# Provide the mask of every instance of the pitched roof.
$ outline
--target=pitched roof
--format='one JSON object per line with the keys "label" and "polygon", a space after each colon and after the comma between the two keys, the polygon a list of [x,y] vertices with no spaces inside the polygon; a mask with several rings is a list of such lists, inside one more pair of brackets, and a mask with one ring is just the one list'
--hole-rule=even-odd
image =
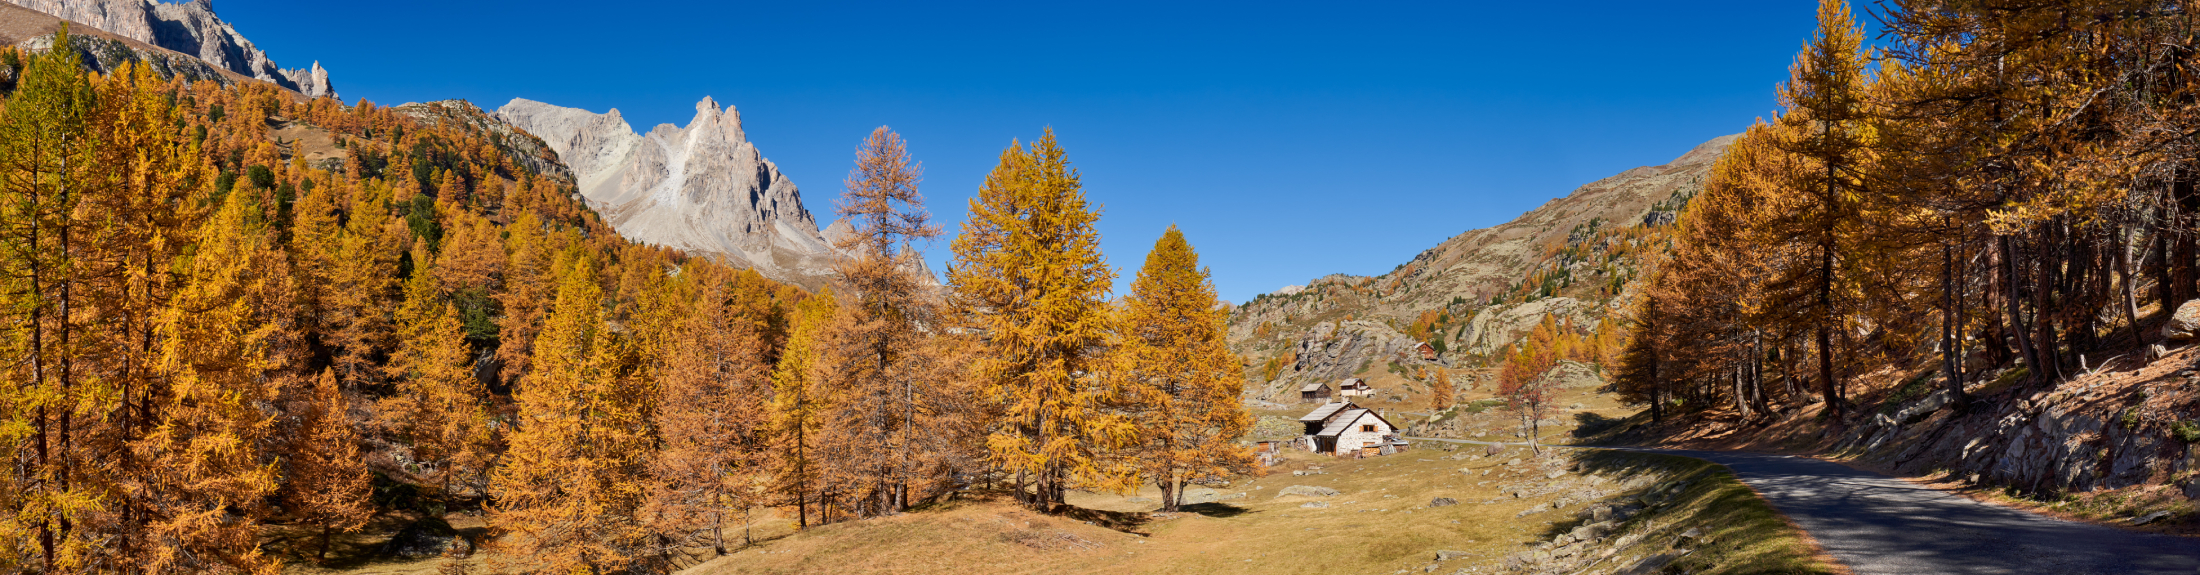
{"label": "pitched roof", "polygon": [[1369,412],[1364,409],[1355,409],[1346,412],[1340,417],[1334,420],[1316,435],[1321,436],[1335,436],[1349,429],[1351,425],[1361,417]]}
{"label": "pitched roof", "polygon": [[1310,392],[1320,390],[1326,388],[1328,384],[1321,382],[1314,382],[1301,387],[1300,391],[1305,392]]}
{"label": "pitched roof", "polygon": [[1299,418],[1300,421],[1305,422],[1321,421],[1338,412],[1339,410],[1347,408],[1357,408],[1357,406],[1349,402],[1332,402],[1317,408],[1313,411]]}
{"label": "pitched roof", "polygon": [[1381,421],[1393,430],[1398,428],[1378,414],[1366,409],[1355,409],[1346,412],[1317,434],[1317,436],[1332,437],[1348,430],[1362,418],[1366,416],[1372,416]]}
{"label": "pitched roof", "polygon": [[1340,382],[1340,388],[1362,388],[1369,387],[1365,380],[1360,378],[1350,378]]}

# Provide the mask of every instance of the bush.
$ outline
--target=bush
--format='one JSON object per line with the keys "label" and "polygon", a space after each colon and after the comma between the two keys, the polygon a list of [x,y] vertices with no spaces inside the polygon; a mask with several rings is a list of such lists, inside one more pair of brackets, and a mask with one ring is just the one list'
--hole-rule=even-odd
{"label": "bush", "polygon": [[2200,425],[2190,421],[2180,421],[2174,423],[2171,428],[2172,435],[2182,442],[2189,443],[2200,442]]}

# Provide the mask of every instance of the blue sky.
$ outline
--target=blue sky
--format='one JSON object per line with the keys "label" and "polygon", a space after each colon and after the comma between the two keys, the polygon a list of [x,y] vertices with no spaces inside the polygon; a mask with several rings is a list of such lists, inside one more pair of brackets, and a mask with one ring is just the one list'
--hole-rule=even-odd
{"label": "blue sky", "polygon": [[[923,188],[935,217],[955,233],[980,182],[1011,138],[1029,139],[1050,125],[1084,175],[1088,196],[1105,207],[1099,230],[1121,292],[1164,227],[1177,223],[1211,268],[1222,297],[1234,302],[1329,273],[1380,274],[1461,231],[1499,224],[1576,187],[1635,166],[1662,164],[1707,139],[1739,131],[1775,109],[1774,87],[1813,28],[1814,2],[1245,2],[965,3],[436,1],[324,2],[218,0],[216,11],[286,68],[321,61],[346,99],[390,104],[462,97],[492,109],[517,96],[596,111],[619,108],[639,131],[660,123],[685,124],[705,94],[741,110],[749,138],[803,189],[806,206],[825,223],[860,140],[876,125],[891,125],[927,169]],[[948,254],[945,237],[926,250],[937,270]]]}

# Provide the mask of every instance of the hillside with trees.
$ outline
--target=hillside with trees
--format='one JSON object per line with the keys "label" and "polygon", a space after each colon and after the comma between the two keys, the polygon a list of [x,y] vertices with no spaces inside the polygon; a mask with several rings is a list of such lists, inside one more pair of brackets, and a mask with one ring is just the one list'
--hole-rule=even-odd
{"label": "hillside with trees", "polygon": [[578,199],[571,176],[541,142],[460,101],[389,108],[302,97],[265,83],[193,81],[125,62],[109,74],[87,71],[77,50],[3,50],[0,62],[17,80],[0,97],[0,327],[0,440],[9,462],[0,472],[0,564],[12,572],[263,573],[361,554],[346,534],[376,529],[388,543],[365,554],[464,556],[481,547],[506,571],[664,572],[740,548],[765,515],[807,527],[895,515],[975,487],[1013,495],[1036,513],[1063,513],[1066,491],[1123,491],[1152,483],[1174,492],[1249,470],[1238,366],[1226,349],[1212,282],[1180,232],[1167,229],[1125,298],[1117,299],[1077,171],[1052,133],[1007,147],[958,236],[946,287],[922,277],[913,242],[938,235],[917,189],[923,172],[897,134],[882,126],[863,142],[839,206],[851,225],[833,286],[810,292],[719,261],[624,240]]}
{"label": "hillside with trees", "polygon": [[1616,366],[1615,388],[1678,431],[1846,451],[1903,471],[1941,470],[1972,484],[2001,485],[2036,496],[2119,489],[2114,498],[2151,499],[2157,485],[2190,490],[2185,452],[2200,406],[2176,372],[2190,365],[2200,243],[2195,243],[2195,116],[2190,5],[2154,2],[1983,3],[1890,2],[1867,28],[1843,1],[1828,0],[1819,7],[1819,27],[1780,88],[1781,113],[1750,127],[1716,165],[1678,224],[1672,258],[1652,272],[1629,314],[1632,333]]}

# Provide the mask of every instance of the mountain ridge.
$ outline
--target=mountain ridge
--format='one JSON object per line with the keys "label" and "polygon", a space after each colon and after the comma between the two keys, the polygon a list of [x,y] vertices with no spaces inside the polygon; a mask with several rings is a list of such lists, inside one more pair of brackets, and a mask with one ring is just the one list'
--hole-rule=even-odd
{"label": "mountain ridge", "polygon": [[[1703,142],[1665,164],[1632,168],[1582,186],[1500,225],[1463,231],[1423,251],[1385,274],[1370,276],[1332,274],[1256,297],[1234,308],[1229,321],[1229,342],[1251,365],[1266,361],[1267,366],[1248,369],[1249,393],[1261,399],[1275,398],[1288,389],[1366,365],[1376,352],[1337,354],[1337,346],[1395,351],[1424,340],[1442,351],[1442,363],[1456,367],[1488,366],[1502,360],[1500,352],[1548,314],[1586,327],[1620,316],[1635,297],[1634,282],[1669,249],[1668,229],[1735,134]],[[1355,338],[1386,344],[1348,345]]]}
{"label": "mountain ridge", "polygon": [[573,172],[583,198],[623,236],[641,242],[742,262],[775,279],[813,285],[830,274],[831,261],[839,255],[801,201],[799,188],[745,137],[738,110],[706,96],[696,104],[696,114],[685,127],[662,123],[638,134],[616,108],[601,114],[517,97],[491,114],[499,120],[541,138]]}
{"label": "mountain ridge", "polygon": [[[163,3],[150,0],[3,0],[17,6],[87,26],[131,40],[193,57],[215,68],[273,83],[310,98],[324,97],[341,98],[330,82],[328,71],[316,60],[307,68],[282,69],[262,50],[214,13],[211,0],[193,0],[183,3]],[[29,38],[16,38],[15,42],[25,42]]]}

